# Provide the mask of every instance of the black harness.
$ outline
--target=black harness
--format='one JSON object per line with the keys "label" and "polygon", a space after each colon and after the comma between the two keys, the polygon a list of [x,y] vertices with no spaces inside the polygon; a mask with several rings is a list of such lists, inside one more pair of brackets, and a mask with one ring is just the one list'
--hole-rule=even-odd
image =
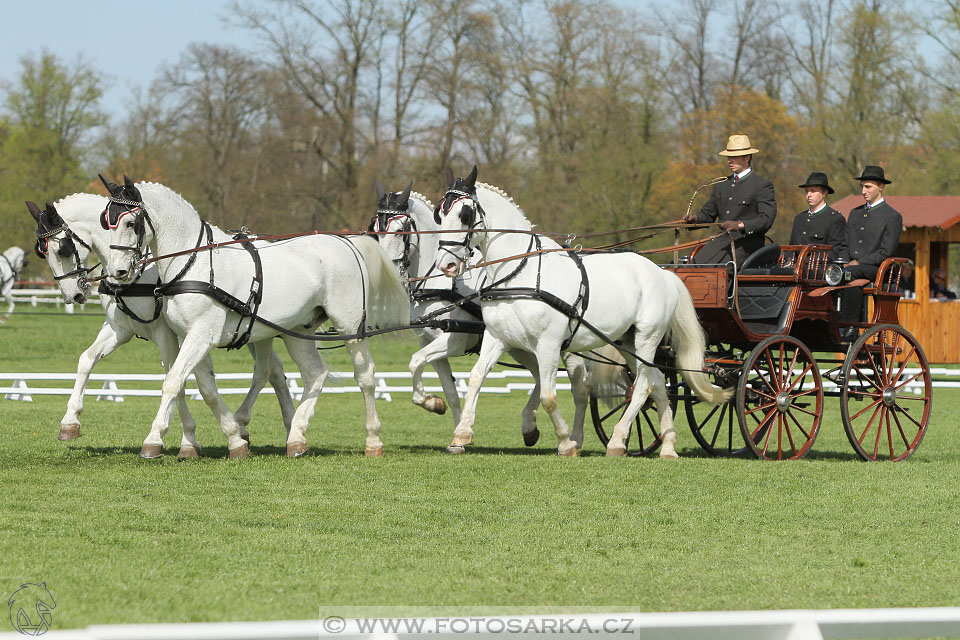
{"label": "black harness", "polygon": [[[464,302],[479,297],[481,301],[524,299],[536,300],[544,303],[568,318],[569,336],[562,342],[561,349],[566,350],[571,343],[576,332],[583,323],[589,300],[589,280],[581,258],[575,251],[564,252],[576,263],[581,276],[581,281],[577,297],[572,304],[541,288],[542,258],[542,243],[540,234],[532,234],[530,244],[524,256],[510,273],[492,283],[481,288],[473,295],[464,297]],[[479,223],[486,227],[485,215],[476,193],[476,189],[465,190],[458,180],[441,201],[434,213],[439,224],[441,214],[449,214],[456,202],[469,197],[472,204],[463,206],[460,213],[460,220],[468,228],[463,241],[439,241],[440,247],[462,248],[467,253],[471,252],[470,245]],[[525,267],[530,255],[535,253],[537,257],[536,287],[501,287],[516,276]],[[456,257],[461,257],[450,251]]]}

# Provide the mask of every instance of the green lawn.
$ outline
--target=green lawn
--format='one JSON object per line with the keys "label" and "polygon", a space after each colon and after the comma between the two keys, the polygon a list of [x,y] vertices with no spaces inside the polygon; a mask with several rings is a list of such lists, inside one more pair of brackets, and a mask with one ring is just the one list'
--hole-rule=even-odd
{"label": "green lawn", "polygon": [[[857,461],[843,434],[837,399],[830,399],[814,452],[803,462],[779,463],[705,458],[679,419],[679,460],[608,459],[591,431],[580,459],[557,458],[550,420],[540,416],[541,443],[530,449],[523,447],[519,431],[520,394],[481,397],[475,445],[464,457],[445,454],[453,421],[414,408],[403,393],[379,404],[387,455],[382,459],[363,459],[363,411],[359,394],[322,397],[309,433],[309,454],[295,461],[283,457],[284,434],[275,400],[265,395],[254,410],[251,458],[230,463],[222,435],[203,403],[190,401],[207,457],[177,463],[178,424],[167,438],[169,456],[148,462],[136,456],[156,407],[156,399],[129,398],[123,403],[87,401],[82,438],[69,444],[55,440],[66,397],[36,397],[33,403],[0,400],[0,597],[14,592],[21,583],[46,581],[57,602],[53,623],[60,629],[121,622],[310,619],[320,607],[383,606],[598,607],[646,611],[942,606],[960,604],[957,479],[960,475],[960,392],[937,391],[932,424],[918,454],[903,464],[868,464]],[[77,357],[100,325],[94,316],[15,316],[0,328],[0,371],[74,371]],[[103,372],[161,372],[153,345],[136,340],[99,365]],[[405,370],[410,340],[379,340],[375,349],[380,370]],[[245,352],[216,352],[217,371],[250,370]],[[342,350],[327,353],[335,371],[348,368]],[[560,410],[572,418],[572,401],[565,393]]]}

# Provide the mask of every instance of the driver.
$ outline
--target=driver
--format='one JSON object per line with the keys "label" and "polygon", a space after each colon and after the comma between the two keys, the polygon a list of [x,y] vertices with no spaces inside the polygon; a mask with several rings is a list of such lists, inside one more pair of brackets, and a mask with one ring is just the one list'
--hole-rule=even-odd
{"label": "driver", "polygon": [[746,257],[763,246],[766,231],[772,227],[777,211],[773,185],[770,181],[757,175],[750,167],[753,154],[759,153],[759,149],[753,148],[747,135],[736,134],[729,137],[726,148],[718,153],[727,158],[727,165],[732,174],[724,181],[714,186],[710,198],[702,207],[698,214],[686,216],[683,220],[688,223],[720,221],[719,229],[725,233],[705,244],[692,258],[691,262],[701,264],[725,263],[733,259],[731,252],[731,239],[737,264],[742,264]]}

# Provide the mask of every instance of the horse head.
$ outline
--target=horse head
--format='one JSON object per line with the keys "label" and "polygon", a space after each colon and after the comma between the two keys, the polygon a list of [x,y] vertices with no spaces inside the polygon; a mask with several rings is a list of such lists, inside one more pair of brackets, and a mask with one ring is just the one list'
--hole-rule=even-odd
{"label": "horse head", "polygon": [[464,234],[445,234],[439,242],[439,251],[436,262],[437,268],[449,277],[456,277],[462,274],[471,254],[474,229],[483,217],[477,196],[476,183],[479,168],[475,165],[467,178],[460,177],[455,179],[451,169],[447,169],[447,190],[434,211],[434,219],[443,231],[463,230]]}
{"label": "horse head", "polygon": [[412,180],[404,191],[386,192],[382,184],[378,180],[375,185],[378,199],[377,210],[367,230],[373,232],[387,256],[401,269],[406,269],[412,242],[416,239],[414,235],[408,232],[416,230],[416,226],[409,214],[410,195],[412,187]]}
{"label": "horse head", "polygon": [[111,232],[111,241],[107,269],[107,273],[119,282],[131,282],[139,276],[143,269],[141,262],[155,234],[154,226],[144,205],[140,192],[131,179],[124,174],[124,186],[117,185],[98,174],[110,194],[108,204],[100,215],[100,223],[102,228]]}
{"label": "horse head", "polygon": [[26,205],[31,215],[37,223],[35,251],[36,255],[47,262],[66,302],[80,304],[85,303],[90,292],[90,286],[86,278],[90,270],[86,266],[91,250],[90,245],[74,234],[61,217],[55,206],[48,203],[42,211],[35,203],[27,201]]}

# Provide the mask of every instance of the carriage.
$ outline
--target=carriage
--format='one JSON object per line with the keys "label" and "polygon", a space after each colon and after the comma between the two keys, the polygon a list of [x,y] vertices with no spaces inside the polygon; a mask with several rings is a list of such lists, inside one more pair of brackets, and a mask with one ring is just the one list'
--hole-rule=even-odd
{"label": "carriage", "polygon": [[[931,373],[922,346],[898,321],[900,269],[906,258],[888,258],[881,266],[875,280],[864,289],[865,300],[870,300],[858,340],[843,343],[834,291],[842,285],[842,268],[829,260],[830,245],[767,245],[751,256],[741,266],[676,263],[663,266],[681,277],[692,297],[708,341],[707,366],[716,385],[737,390],[726,404],[702,405],[675,373],[671,349],[661,346],[656,362],[667,375],[670,401],[676,415],[680,404],[697,443],[713,456],[753,455],[765,460],[800,459],[810,452],[823,420],[825,398],[839,398],[843,427],[856,454],[863,460],[905,460],[915,452],[927,431],[932,405]],[[610,429],[623,411],[630,382],[625,372],[622,397],[591,397],[591,412],[597,435],[606,444]],[[658,449],[660,442],[653,409],[647,405],[636,417],[629,447],[630,455],[645,455]]]}

